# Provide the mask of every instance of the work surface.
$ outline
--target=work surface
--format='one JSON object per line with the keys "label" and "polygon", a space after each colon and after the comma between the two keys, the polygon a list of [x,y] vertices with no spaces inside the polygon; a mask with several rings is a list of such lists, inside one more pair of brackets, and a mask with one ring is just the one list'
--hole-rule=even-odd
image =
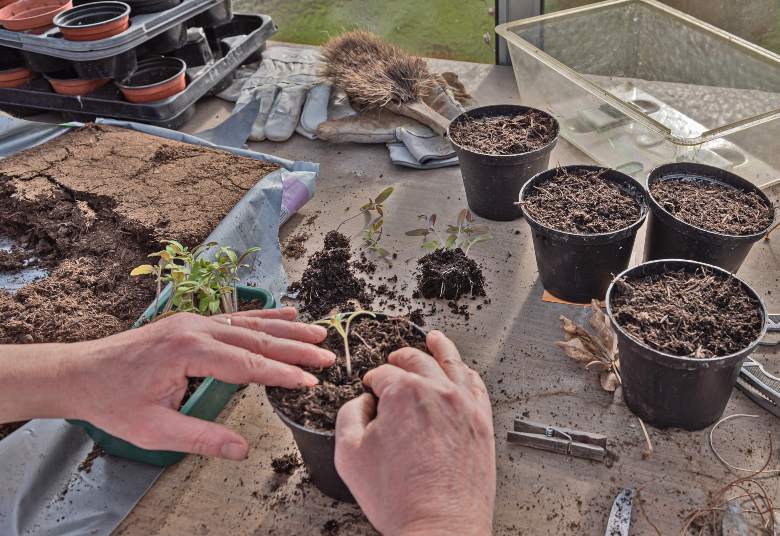
{"label": "work surface", "polygon": [[[480,310],[470,301],[471,320],[451,316],[445,305],[426,324],[446,331],[458,344],[466,361],[479,372],[487,384],[493,404],[497,452],[498,486],[494,525],[496,534],[603,534],[612,500],[621,487],[632,486],[639,490],[639,500],[634,509],[632,534],[665,534],[678,534],[684,517],[735,476],[717,461],[708,446],[708,430],[695,433],[649,429],[655,452],[643,459],[644,441],[637,420],[622,403],[600,389],[596,375],[585,371],[552,345],[561,338],[559,314],[585,321],[585,308],[543,302],[529,230],[524,220],[504,223],[489,223],[495,239],[473,247],[473,255],[484,267],[491,302]],[[247,436],[252,448],[248,461],[239,463],[190,456],[165,472],[117,531],[121,535],[336,534],[370,534],[374,533],[357,506],[335,503],[307,482],[302,467],[289,476],[272,472],[271,459],[295,450],[291,434],[271,410],[261,387],[253,386],[239,393],[219,419]],[[250,143],[251,149],[322,163],[317,196],[283,228],[282,240],[302,230],[312,233],[306,244],[309,254],[322,246],[322,235],[386,186],[393,185],[396,191],[387,203],[385,247],[399,255],[385,270],[412,294],[414,261],[421,253],[416,239],[404,236],[422,213],[437,212],[441,221],[451,220],[466,203],[458,167],[420,172],[392,166],[384,146],[332,145],[297,137],[285,143]],[[506,435],[515,415],[538,421],[607,435],[614,462],[607,465],[507,444]],[[725,412],[758,414],[761,418],[730,421],[715,433],[718,447],[726,458],[743,466],[760,468],[769,454],[769,434],[775,439],[775,466],[780,465],[780,420],[765,412],[736,390]],[[435,62],[435,67],[455,70],[480,103],[520,102],[510,68],[451,62]],[[772,241],[757,244],[739,274],[759,291],[771,311],[780,311],[780,234]],[[214,99],[200,104],[196,117],[182,129],[192,133],[215,125],[228,115],[232,105]],[[552,164],[587,163],[586,156],[562,140],[552,154]],[[289,276],[295,281],[305,267],[306,258],[285,261]],[[780,482],[775,477],[764,482],[775,503],[780,502]],[[780,372],[777,355],[757,354],[775,374]],[[644,232],[639,233],[633,262],[640,260]],[[777,203],[778,190],[769,195]]]}

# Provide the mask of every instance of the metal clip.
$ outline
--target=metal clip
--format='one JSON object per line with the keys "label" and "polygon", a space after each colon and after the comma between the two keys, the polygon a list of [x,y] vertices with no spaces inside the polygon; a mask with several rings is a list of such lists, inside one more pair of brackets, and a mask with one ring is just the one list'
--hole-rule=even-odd
{"label": "metal clip", "polygon": [[514,419],[514,430],[508,432],[508,441],[530,447],[547,451],[566,454],[572,456],[599,461],[604,461],[606,454],[607,440],[606,436],[548,425],[520,419]]}

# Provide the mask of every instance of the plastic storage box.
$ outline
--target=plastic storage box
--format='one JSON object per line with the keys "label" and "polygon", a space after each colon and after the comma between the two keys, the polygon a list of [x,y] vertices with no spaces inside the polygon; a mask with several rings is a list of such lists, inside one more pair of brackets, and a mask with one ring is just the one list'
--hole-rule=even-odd
{"label": "plastic storage box", "polygon": [[763,187],[780,176],[780,151],[776,150],[780,134],[780,56],[653,0],[612,0],[504,24],[495,30],[507,41],[522,103],[551,112],[561,124],[561,135],[596,161],[644,180],[650,169],[663,163],[684,161],[704,163],[727,169]]}

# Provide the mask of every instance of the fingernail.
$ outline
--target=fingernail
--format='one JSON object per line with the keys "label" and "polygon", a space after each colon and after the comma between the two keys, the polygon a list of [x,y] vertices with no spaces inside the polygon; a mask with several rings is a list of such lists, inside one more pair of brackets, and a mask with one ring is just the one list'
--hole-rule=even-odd
{"label": "fingernail", "polygon": [[308,387],[316,386],[319,382],[318,378],[311,374],[306,372],[304,372],[304,385]]}
{"label": "fingernail", "polygon": [[240,443],[234,443],[232,442],[223,444],[221,448],[220,454],[222,458],[238,461],[242,461],[248,458],[248,448],[244,445]]}
{"label": "fingernail", "polygon": [[336,357],[334,353],[330,351],[326,350],[322,350],[321,353],[323,360],[327,362],[328,365],[333,365],[331,364],[335,363]]}
{"label": "fingernail", "polygon": [[321,326],[317,326],[311,325],[313,326],[309,326],[309,330],[312,335],[321,339],[324,339],[327,335],[327,329]]}

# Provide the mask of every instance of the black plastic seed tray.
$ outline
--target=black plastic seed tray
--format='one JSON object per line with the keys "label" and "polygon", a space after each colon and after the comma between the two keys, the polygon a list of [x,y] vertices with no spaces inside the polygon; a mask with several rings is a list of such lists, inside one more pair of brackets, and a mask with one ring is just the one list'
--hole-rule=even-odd
{"label": "black plastic seed tray", "polygon": [[86,96],[77,97],[60,95],[53,92],[45,79],[37,78],[23,88],[0,88],[0,109],[31,109],[60,112],[70,119],[86,121],[99,117],[106,117],[136,121],[171,128],[178,128],[193,114],[195,102],[205,95],[216,92],[225,86],[228,76],[244,63],[255,58],[258,51],[262,50],[267,39],[276,32],[277,27],[268,15],[235,14],[230,23],[210,29],[209,34],[217,40],[222,50],[222,57],[201,66],[189,66],[187,73],[187,88],[180,93],[164,100],[146,104],[135,104],[125,101],[113,82]]}
{"label": "black plastic seed tray", "polygon": [[[11,31],[0,28],[0,47],[4,46],[22,50],[24,54],[29,53],[76,62],[99,60],[119,55],[134,49],[149,40],[170,29],[198,16],[201,21],[228,21],[226,12],[232,12],[230,0],[183,0],[180,4],[160,12],[136,15],[131,12],[130,25],[127,30],[117,35],[96,41],[70,41],[63,38],[59,30],[55,27],[40,35]],[[208,16],[213,11],[213,17]]]}

